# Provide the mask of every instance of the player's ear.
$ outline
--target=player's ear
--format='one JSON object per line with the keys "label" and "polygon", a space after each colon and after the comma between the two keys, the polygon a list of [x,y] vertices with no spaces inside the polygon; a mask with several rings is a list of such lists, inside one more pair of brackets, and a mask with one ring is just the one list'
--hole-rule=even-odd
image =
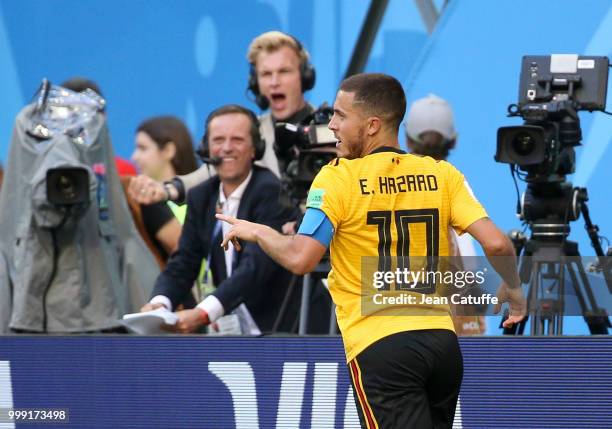
{"label": "player's ear", "polygon": [[375,134],[380,131],[380,130],[382,126],[382,121],[379,117],[375,116],[371,116],[373,117],[368,117],[367,124],[367,132],[370,136]]}

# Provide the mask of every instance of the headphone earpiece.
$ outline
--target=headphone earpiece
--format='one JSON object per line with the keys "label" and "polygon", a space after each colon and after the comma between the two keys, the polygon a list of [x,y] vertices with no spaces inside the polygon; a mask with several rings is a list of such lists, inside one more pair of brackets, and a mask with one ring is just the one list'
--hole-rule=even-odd
{"label": "headphone earpiece", "polygon": [[266,110],[269,106],[269,101],[266,97],[261,95],[259,89],[257,79],[256,70],[254,64],[250,64],[249,73],[249,77],[247,90],[251,91],[255,98],[255,102],[261,110]]}
{"label": "headphone earpiece", "polygon": [[[316,72],[314,66],[307,60],[301,64],[300,68],[301,82],[302,93],[303,93],[314,88],[315,83],[316,79]],[[293,38],[298,46],[300,51],[304,51],[304,49],[299,41],[295,38]]]}
{"label": "headphone earpiece", "polygon": [[202,159],[203,158],[210,158],[210,154],[207,139],[207,133],[206,130],[200,142],[200,147],[196,150],[196,154]]}
{"label": "headphone earpiece", "polygon": [[253,126],[256,130],[256,132],[252,132],[252,136],[253,144],[255,151],[255,161],[260,160],[263,158],[266,148],[266,144],[265,140],[261,134],[260,129],[260,123],[258,118],[255,113],[249,110]]}

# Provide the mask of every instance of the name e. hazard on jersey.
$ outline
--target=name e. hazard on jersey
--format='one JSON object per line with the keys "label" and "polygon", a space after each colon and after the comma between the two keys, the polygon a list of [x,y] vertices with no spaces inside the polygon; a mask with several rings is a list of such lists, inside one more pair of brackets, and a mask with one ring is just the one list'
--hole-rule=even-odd
{"label": "name e. hazard on jersey", "polygon": [[359,186],[362,195],[369,195],[374,193],[387,194],[393,194],[411,192],[432,192],[438,190],[438,183],[435,175],[428,175],[419,174],[415,175],[405,175],[393,177],[383,176],[378,177],[373,189],[369,186],[368,179],[362,178],[359,179]]}

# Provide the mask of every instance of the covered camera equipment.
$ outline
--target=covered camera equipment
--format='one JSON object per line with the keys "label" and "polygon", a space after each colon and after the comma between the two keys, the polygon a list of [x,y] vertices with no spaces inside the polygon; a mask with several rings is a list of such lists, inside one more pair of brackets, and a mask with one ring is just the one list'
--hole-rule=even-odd
{"label": "covered camera equipment", "polygon": [[135,228],[116,169],[104,112],[105,101],[94,91],[75,92],[51,84],[45,80],[34,101],[20,112],[15,123],[4,182],[0,194],[0,324],[0,332],[54,332],[61,333],[101,331],[120,327],[119,318],[126,313],[137,311],[146,300],[159,271],[158,265]]}
{"label": "covered camera equipment", "polygon": [[287,205],[297,206],[305,200],[311,184],[319,170],[336,156],[336,147],[337,140],[328,128],[334,110],[324,103],[320,108],[307,117],[303,122],[298,124],[279,122],[275,124],[275,142],[274,149],[279,162],[284,197],[288,200]]}

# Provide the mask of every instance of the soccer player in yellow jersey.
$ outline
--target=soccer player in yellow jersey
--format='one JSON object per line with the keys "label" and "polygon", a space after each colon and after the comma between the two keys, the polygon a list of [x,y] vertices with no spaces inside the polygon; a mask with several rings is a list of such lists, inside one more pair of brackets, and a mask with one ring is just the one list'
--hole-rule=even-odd
{"label": "soccer player in yellow jersey", "polygon": [[[406,108],[405,96],[399,81],[385,74],[357,74],[342,81],[334,105],[334,115],[329,126],[338,140],[340,157],[321,169],[310,189],[305,217],[296,236],[283,236],[271,228],[222,215],[216,217],[233,224],[222,245],[238,239],[255,242],[278,263],[297,274],[307,273],[317,265],[329,245],[332,268],[328,282],[344,344],[362,428],[451,428],[463,371],[462,357],[447,307],[430,305],[429,311],[418,314],[403,314],[385,306],[374,312],[363,311],[362,302],[364,292],[362,270],[366,257],[375,258],[380,272],[391,273],[394,257],[421,256],[431,262],[438,256],[448,255],[448,228],[452,226],[458,233],[468,232],[481,244],[492,265],[504,281],[498,292],[500,302],[509,302],[510,316],[504,323],[507,327],[524,319],[525,301],[520,287],[513,247],[506,237],[488,218],[484,209],[471,193],[462,174],[449,163],[406,153],[399,149],[398,130]],[[494,256],[504,256],[513,263],[503,263]]]}

